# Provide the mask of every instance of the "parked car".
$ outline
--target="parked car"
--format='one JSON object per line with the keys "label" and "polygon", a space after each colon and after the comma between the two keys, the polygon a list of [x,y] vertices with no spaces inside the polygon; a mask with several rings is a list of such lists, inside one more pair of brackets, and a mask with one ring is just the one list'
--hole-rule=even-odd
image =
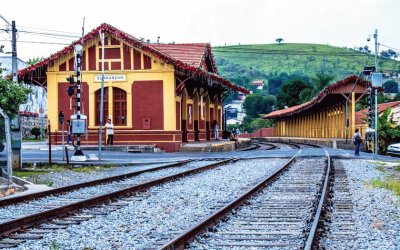
{"label": "parked car", "polygon": [[389,145],[387,149],[387,153],[391,155],[399,155],[400,157],[400,143],[395,143],[397,144],[393,144]]}

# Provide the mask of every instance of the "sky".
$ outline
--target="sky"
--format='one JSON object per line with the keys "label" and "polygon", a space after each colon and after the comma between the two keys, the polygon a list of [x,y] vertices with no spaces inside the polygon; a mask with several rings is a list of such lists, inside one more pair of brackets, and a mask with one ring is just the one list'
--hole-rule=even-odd
{"label": "sky", "polygon": [[[373,37],[369,43],[366,38],[378,29],[378,41],[381,49],[388,50],[387,46],[400,50],[400,0],[204,0],[200,1],[182,0],[128,0],[97,1],[73,0],[65,1],[43,0],[39,1],[14,0],[1,2],[0,15],[10,22],[15,19],[18,32],[17,54],[20,59],[25,60],[36,57],[46,57],[62,49],[77,38],[71,37],[54,38],[47,35],[27,33],[27,32],[54,33],[79,36],[82,31],[83,18],[85,18],[85,34],[103,23],[109,23],[117,28],[138,38],[142,37],[155,42],[160,35],[160,43],[178,43],[209,42],[212,46],[246,44],[264,44],[275,43],[275,38],[283,38],[285,43],[314,43],[353,48],[367,45],[373,50]],[[0,44],[6,45],[4,52],[11,51],[10,41],[11,35],[1,30],[6,28],[6,23],[0,19]],[[44,43],[60,43],[62,44],[43,44]]]}

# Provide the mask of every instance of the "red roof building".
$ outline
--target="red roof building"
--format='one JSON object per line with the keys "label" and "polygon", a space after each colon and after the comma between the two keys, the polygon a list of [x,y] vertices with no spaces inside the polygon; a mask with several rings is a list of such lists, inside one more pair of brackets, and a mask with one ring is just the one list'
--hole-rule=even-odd
{"label": "red roof building", "polygon": [[[221,128],[222,120],[222,97],[234,91],[249,93],[247,89],[236,85],[218,75],[210,44],[204,43],[176,44],[150,44],[134,37],[108,24],[102,24],[77,41],[37,63],[17,72],[19,77],[23,82],[46,87],[48,92],[48,117],[52,130],[53,143],[60,143],[62,127],[58,121],[58,114],[62,110],[67,120],[77,111],[75,92],[70,98],[66,90],[70,85],[66,78],[74,74],[75,60],[74,47],[79,44],[83,44],[82,64],[81,101],[80,112],[87,116],[88,138],[84,144],[98,145],[98,132],[101,120],[106,122],[109,117],[113,121],[115,128],[114,140],[117,145],[155,144],[162,149],[169,151],[176,151],[182,142],[208,140],[212,139],[211,126],[215,120]],[[102,119],[100,113],[100,88],[102,63],[104,63],[105,74],[104,91],[104,111]],[[104,45],[104,60],[102,53],[102,44],[99,37],[100,32],[105,34]]]}
{"label": "red roof building", "polygon": [[[391,113],[393,117],[393,121],[395,121],[399,126],[400,124],[400,101],[393,101],[395,102],[391,102],[378,104],[378,108],[377,111],[378,115],[381,115],[386,109],[391,108]],[[356,124],[360,125],[362,124],[366,124],[366,121],[368,113],[368,109],[364,109],[357,112],[356,113]]]}

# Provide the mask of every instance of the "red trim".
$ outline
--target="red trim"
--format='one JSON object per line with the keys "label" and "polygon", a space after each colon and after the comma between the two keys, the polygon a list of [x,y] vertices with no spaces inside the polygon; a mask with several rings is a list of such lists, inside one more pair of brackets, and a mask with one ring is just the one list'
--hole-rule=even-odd
{"label": "red trim", "polygon": [[131,55],[130,48],[126,45],[123,46],[124,63],[124,69],[126,70],[130,70],[131,68]]}
{"label": "red trim", "polygon": [[66,71],[66,62],[65,62],[61,64],[59,66],[59,71]]}
{"label": "red trim", "polygon": [[151,69],[151,57],[147,56],[148,55],[143,55],[144,61],[144,69]]}
{"label": "red trim", "polygon": [[134,50],[134,70],[140,70],[141,68],[141,55],[140,51]]}
{"label": "red trim", "polygon": [[89,58],[88,57],[89,63],[89,70],[96,70],[96,46],[94,45],[88,48],[88,56]]}
{"label": "red trim", "polygon": [[121,70],[121,62],[111,62],[111,70]]}
{"label": "red trim", "polygon": [[180,130],[181,128],[181,103],[177,101],[176,102],[176,130]]}

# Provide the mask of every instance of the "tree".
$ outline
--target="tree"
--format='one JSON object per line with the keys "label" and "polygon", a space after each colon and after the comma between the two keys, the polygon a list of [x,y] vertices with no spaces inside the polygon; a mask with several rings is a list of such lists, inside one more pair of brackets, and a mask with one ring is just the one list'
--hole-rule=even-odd
{"label": "tree", "polygon": [[293,79],[283,84],[277,96],[277,104],[278,108],[284,108],[285,106],[289,107],[297,105],[302,103],[302,101],[299,96],[299,93],[305,89],[310,88],[310,84],[307,82],[303,80],[297,79]]}
{"label": "tree", "polygon": [[284,41],[284,39],[282,38],[277,38],[275,41],[279,44],[282,44],[280,43]]}
{"label": "tree", "polygon": [[[0,66],[0,106],[12,120],[18,113],[19,111],[19,105],[25,103],[27,99],[28,94],[31,93],[31,89],[27,88],[21,84],[15,83],[11,80],[1,76],[2,71]],[[0,54],[3,50],[4,46],[0,46]]]}
{"label": "tree", "polygon": [[40,57],[35,57],[33,58],[29,58],[27,62],[27,64],[32,65],[36,64],[37,63],[43,59],[43,57],[38,58]]}
{"label": "tree", "polygon": [[308,101],[315,97],[326,87],[327,87],[334,78],[334,76],[317,73],[315,78],[314,76],[311,81],[312,83],[310,87],[305,89],[301,91],[299,95],[301,100],[304,102]]}
{"label": "tree", "polygon": [[379,152],[382,153],[386,153],[387,148],[390,144],[398,142],[398,141],[400,137],[400,126],[397,125],[393,120],[393,118],[391,114],[391,108],[387,108],[382,115],[378,117],[378,125],[379,147]]}
{"label": "tree", "polygon": [[398,83],[392,80],[388,81],[383,84],[385,94],[386,93],[398,93]]}
{"label": "tree", "polygon": [[33,127],[31,130],[31,134],[35,136],[35,139],[39,138],[37,137],[40,136],[41,132],[39,127]]}
{"label": "tree", "polygon": [[267,114],[271,112],[272,111],[272,107],[274,106],[276,102],[276,98],[273,96],[269,95],[265,95],[261,93],[255,93],[248,96],[247,96],[243,104],[243,108],[245,109],[246,115],[247,116],[251,118],[258,118],[260,114]]}

